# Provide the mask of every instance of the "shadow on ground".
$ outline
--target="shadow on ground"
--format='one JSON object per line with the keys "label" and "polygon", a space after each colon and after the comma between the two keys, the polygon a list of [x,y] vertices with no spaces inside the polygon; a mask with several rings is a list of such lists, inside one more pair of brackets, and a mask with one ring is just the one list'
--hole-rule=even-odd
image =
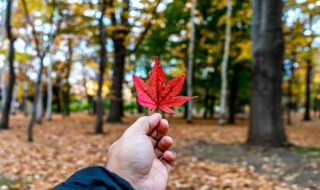
{"label": "shadow on ground", "polygon": [[320,188],[320,148],[314,147],[300,147],[280,148],[276,148],[256,146],[252,146],[244,144],[230,144],[214,143],[203,140],[199,140],[194,143],[186,146],[181,146],[175,147],[175,151],[184,153],[181,155],[186,157],[191,156],[198,158],[200,160],[210,160],[219,163],[235,163],[244,166],[254,167],[255,171],[261,174],[266,175],[272,179],[285,182],[289,184],[296,184],[301,187],[305,188],[316,189]]}

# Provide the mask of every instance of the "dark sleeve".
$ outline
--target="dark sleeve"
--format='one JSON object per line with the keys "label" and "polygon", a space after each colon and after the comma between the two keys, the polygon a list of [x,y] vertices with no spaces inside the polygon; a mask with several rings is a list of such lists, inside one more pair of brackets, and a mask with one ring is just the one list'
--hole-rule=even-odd
{"label": "dark sleeve", "polygon": [[95,190],[133,190],[133,189],[129,183],[114,173],[107,171],[105,168],[96,166],[94,167],[89,167],[78,171],[74,174],[66,181],[53,188],[53,190],[82,190],[86,189]]}

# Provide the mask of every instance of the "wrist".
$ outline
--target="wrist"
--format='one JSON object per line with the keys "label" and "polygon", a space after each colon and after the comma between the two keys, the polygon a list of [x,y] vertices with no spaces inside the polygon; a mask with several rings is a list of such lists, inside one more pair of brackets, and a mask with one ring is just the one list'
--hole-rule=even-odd
{"label": "wrist", "polygon": [[123,169],[116,168],[118,167],[111,165],[113,164],[108,164],[108,161],[105,167],[107,170],[113,173],[114,173],[129,183],[133,189],[138,189],[135,180],[134,181],[131,176],[126,173],[126,171],[121,170]]}

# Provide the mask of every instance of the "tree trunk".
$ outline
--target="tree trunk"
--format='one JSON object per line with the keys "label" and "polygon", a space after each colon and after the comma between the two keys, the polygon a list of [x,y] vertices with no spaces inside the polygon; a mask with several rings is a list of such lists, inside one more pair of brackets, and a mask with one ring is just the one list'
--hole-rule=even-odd
{"label": "tree trunk", "polygon": [[121,122],[121,117],[123,113],[123,106],[122,91],[122,87],[124,74],[125,56],[125,52],[124,39],[119,39],[114,41],[115,50],[114,51],[114,55],[113,74],[112,83],[110,97],[111,101],[110,104],[109,113],[108,117],[107,122]]}
{"label": "tree trunk", "polygon": [[256,145],[281,146],[286,144],[286,138],[283,125],[281,100],[282,94],[281,82],[282,78],[282,65],[284,49],[284,44],[282,32],[282,1],[276,0],[270,0],[266,1],[260,0],[252,1],[253,9],[253,31],[252,35],[253,45],[252,81],[251,86],[251,96],[250,125],[248,137],[248,143]]}
{"label": "tree trunk", "polygon": [[62,111],[61,101],[60,90],[61,89],[60,86],[60,79],[61,78],[57,77],[57,85],[54,85],[53,88],[53,93],[55,97],[55,103],[57,104],[57,108],[56,112],[59,113],[63,112]]}
{"label": "tree trunk", "polygon": [[225,37],[224,50],[223,59],[221,65],[221,78],[222,82],[221,86],[220,103],[220,114],[219,123],[220,125],[224,125],[225,123],[225,119],[227,92],[227,70],[229,54],[230,45],[231,31],[231,26],[232,6],[232,2],[231,0],[227,0],[227,11],[226,26]]}
{"label": "tree trunk", "polygon": [[237,108],[236,100],[237,90],[238,85],[237,84],[237,68],[234,68],[233,71],[233,75],[231,79],[231,84],[229,100],[229,119],[228,123],[231,124],[235,124],[235,116]]}
{"label": "tree trunk", "polygon": [[41,83],[43,71],[43,60],[45,56],[45,53],[43,53],[43,54],[40,58],[40,68],[38,72],[38,77],[36,85],[36,90],[34,95],[33,108],[31,117],[28,124],[27,139],[30,142],[34,141],[33,140],[33,127],[36,117],[37,110],[38,106],[38,101],[37,101],[40,95],[41,91]]}
{"label": "tree trunk", "polygon": [[[54,58],[53,53],[54,55],[54,49],[56,41],[56,37],[59,30],[60,30],[60,26],[62,21],[62,17],[60,14],[61,17],[58,22],[57,27],[58,28],[54,31],[53,23],[54,11],[56,7],[56,1],[54,0],[52,2],[52,6],[53,10],[50,16],[50,20],[51,26],[50,26],[52,35],[50,36],[51,38],[50,40],[51,46],[46,49],[49,51],[50,58],[49,56],[50,60],[48,67],[47,74],[47,90],[46,113],[46,117],[47,121],[51,121],[52,119],[52,103],[53,91],[52,78],[51,76],[54,62]],[[45,5],[48,6],[48,4]]]}
{"label": "tree trunk", "polygon": [[26,78],[24,82],[23,80],[23,97],[22,104],[24,115],[27,116],[28,114],[28,107],[27,103],[28,93],[28,85],[26,80]]}
{"label": "tree trunk", "polygon": [[[190,32],[191,34],[189,42],[188,57],[187,76],[187,96],[193,96],[193,91],[192,87],[193,75],[194,55],[195,35],[195,25],[194,21],[195,17],[195,12],[197,0],[192,0],[191,14],[190,21]],[[187,102],[188,106],[187,117],[186,119],[189,124],[190,122],[191,124],[192,120],[193,100],[190,100]]]}
{"label": "tree trunk", "polygon": [[210,118],[214,118],[214,110],[215,112],[214,108],[214,104],[216,99],[215,96],[211,96],[211,100],[209,105],[210,117]]}
{"label": "tree trunk", "polygon": [[[42,79],[41,79],[39,87],[40,88],[39,93],[37,96],[37,100],[36,98],[37,104],[36,113],[35,122],[39,124],[41,124],[42,120],[43,112],[43,86]],[[41,61],[40,65],[41,64],[43,64],[43,59],[39,61]]]}
{"label": "tree trunk", "polygon": [[[122,90],[122,86],[124,75],[124,70],[126,53],[126,49],[125,40],[129,32],[129,26],[128,17],[130,5],[129,0],[123,0],[122,12],[120,15],[120,19],[116,18],[115,14],[112,14],[111,17],[112,25],[115,26],[121,25],[125,28],[113,31],[112,38],[114,45],[114,61],[112,69],[113,75],[110,96],[111,101],[110,104],[109,113],[107,121],[110,122],[121,122],[121,118],[123,114],[123,107]],[[115,5],[111,5],[111,7],[113,6]]]}
{"label": "tree trunk", "polygon": [[53,93],[52,80],[51,73],[52,75],[52,70],[54,59],[52,55],[52,51],[53,53],[52,49],[50,52],[50,62],[48,66],[48,71],[47,76],[48,74],[47,89],[47,102],[46,113],[46,117],[47,121],[51,121],[52,119],[52,99]]}
{"label": "tree trunk", "polygon": [[65,90],[63,91],[64,97],[64,113],[62,113],[66,116],[69,116],[70,114],[70,91],[71,87],[69,83],[69,78],[71,70],[72,60],[73,54],[72,43],[72,39],[70,38],[68,38],[68,56],[66,68],[67,68],[66,75],[66,79],[65,77],[66,83]]}
{"label": "tree trunk", "polygon": [[306,90],[305,94],[306,98],[305,106],[304,121],[309,121],[311,120],[310,113],[311,89],[311,84],[312,66],[312,43],[314,39],[312,31],[312,28],[313,16],[310,12],[309,17],[309,28],[308,28],[311,32],[311,39],[308,44],[309,51],[308,60],[307,58],[306,82]]}
{"label": "tree trunk", "polygon": [[9,40],[8,60],[9,64],[9,79],[7,88],[6,92],[6,96],[3,109],[2,111],[2,115],[0,123],[0,129],[8,129],[9,127],[9,122],[10,106],[12,99],[12,95],[14,87],[15,78],[14,67],[14,51],[15,51],[14,47],[14,43],[16,39],[12,34],[11,27],[11,22],[12,0],[8,0],[7,2],[6,15],[6,19],[5,21],[7,36]]}
{"label": "tree trunk", "polygon": [[[311,120],[310,113],[310,103],[311,87],[311,78],[312,66],[312,62],[310,57],[307,61],[306,79],[306,92],[305,96],[306,96],[305,108],[304,119],[305,121],[309,121]],[[311,52],[311,49],[310,50]]]}
{"label": "tree trunk", "polygon": [[104,79],[103,80],[106,63],[106,29],[104,23],[103,24],[104,15],[106,7],[106,0],[103,0],[102,3],[101,14],[99,20],[99,32],[100,52],[100,59],[99,68],[98,85],[97,95],[96,108],[96,117],[95,130],[95,134],[98,134],[103,133],[103,108],[104,110],[102,95],[102,90]]}
{"label": "tree trunk", "polygon": [[17,95],[18,89],[18,85],[17,83],[14,87],[13,93],[12,96],[11,103],[10,108],[11,106],[10,110],[10,113],[14,115],[16,114],[16,109]]}
{"label": "tree trunk", "polygon": [[209,96],[208,91],[209,93],[208,87],[206,87],[205,92],[204,106],[203,104],[204,109],[203,118],[206,119],[207,118],[207,114],[208,114],[210,108],[209,107]]}
{"label": "tree trunk", "polygon": [[6,96],[6,64],[4,64],[1,71],[1,109],[3,110],[4,108]]}

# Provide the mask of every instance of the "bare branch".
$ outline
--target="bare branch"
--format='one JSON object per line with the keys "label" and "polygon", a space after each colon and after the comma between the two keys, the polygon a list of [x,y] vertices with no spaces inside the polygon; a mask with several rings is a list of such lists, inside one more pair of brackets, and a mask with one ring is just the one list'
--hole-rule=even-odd
{"label": "bare branch", "polygon": [[31,18],[28,10],[27,5],[25,0],[21,0],[24,13],[25,17],[25,18],[27,22],[32,28],[32,32],[33,38],[35,42],[36,46],[36,49],[38,57],[41,57],[40,47],[40,43],[37,35],[36,32],[34,24],[31,20]]}
{"label": "bare branch", "polygon": [[144,30],[140,35],[140,36],[137,41],[135,45],[134,49],[127,53],[129,55],[137,51],[137,50],[143,41],[145,39],[146,35],[151,27],[152,26],[152,22],[156,14],[156,11],[158,7],[161,2],[161,0],[159,0],[156,5],[152,13],[152,17],[153,16],[149,21],[144,29]]}

